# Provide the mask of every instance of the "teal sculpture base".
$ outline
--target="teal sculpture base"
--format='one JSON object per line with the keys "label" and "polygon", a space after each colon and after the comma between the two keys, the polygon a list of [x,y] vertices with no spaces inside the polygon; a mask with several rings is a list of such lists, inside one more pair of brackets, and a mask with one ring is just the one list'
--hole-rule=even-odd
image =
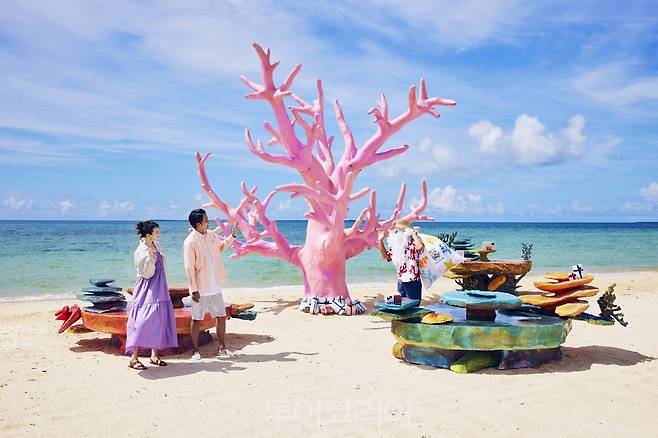
{"label": "teal sculpture base", "polygon": [[[396,338],[399,352],[396,356],[409,363],[450,369],[459,373],[465,373],[488,367],[495,367],[499,369],[534,368],[549,362],[560,360],[562,356],[559,347],[565,340],[571,328],[571,320],[567,319],[515,310],[498,310],[495,321],[471,320],[466,318],[466,309],[440,303],[407,313],[398,314],[396,319],[386,315],[376,315],[391,320],[391,330]],[[453,321],[442,324],[422,324],[420,314],[422,310],[451,315]]]}
{"label": "teal sculpture base", "polygon": [[536,368],[547,363],[561,360],[562,356],[560,348],[524,350],[478,351],[452,350],[437,349],[405,345],[401,349],[401,358],[408,363],[447,369],[460,373],[465,373],[479,370],[484,368],[495,367],[500,370],[527,368]]}

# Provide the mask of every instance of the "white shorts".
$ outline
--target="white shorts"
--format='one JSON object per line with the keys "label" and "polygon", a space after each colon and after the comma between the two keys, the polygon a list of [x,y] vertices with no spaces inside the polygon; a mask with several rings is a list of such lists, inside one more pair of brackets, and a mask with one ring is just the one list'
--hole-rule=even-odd
{"label": "white shorts", "polygon": [[222,317],[226,317],[226,310],[222,292],[213,295],[201,296],[199,302],[191,301],[191,315],[193,320],[199,321],[203,320],[208,310],[213,318]]}

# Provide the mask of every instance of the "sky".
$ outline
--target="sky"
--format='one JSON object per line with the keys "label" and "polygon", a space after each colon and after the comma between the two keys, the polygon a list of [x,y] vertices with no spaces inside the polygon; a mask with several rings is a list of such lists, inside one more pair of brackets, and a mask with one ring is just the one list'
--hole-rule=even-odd
{"label": "sky", "polygon": [[[408,88],[424,77],[429,95],[457,100],[456,107],[438,107],[441,118],[419,117],[390,139],[380,151],[409,144],[407,153],[368,167],[358,177],[356,188],[369,187],[377,191],[379,212],[384,219],[391,214],[402,180],[408,184],[406,205],[419,199],[421,179],[428,181],[428,214],[438,221],[578,221],[617,222],[658,221],[658,4],[650,1],[414,1],[380,0],[300,2],[278,1],[67,1],[4,0],[0,15],[0,219],[106,220],[186,219],[189,211],[208,201],[198,179],[194,152],[213,152],[206,167],[215,192],[233,207],[241,200],[240,182],[257,187],[261,199],[278,185],[302,181],[292,169],[265,162],[250,153],[243,139],[247,127],[255,139],[269,140],[262,122],[275,120],[268,104],[244,98],[250,90],[238,79],[242,74],[259,83],[262,75],[252,42],[272,49],[272,59],[282,61],[274,76],[280,84],[296,63],[303,64],[292,90],[309,102],[315,98],[315,80],[322,79],[327,103],[326,127],[335,136],[334,155],[341,156],[344,145],[330,103],[337,98],[359,146],[376,132],[369,110],[384,92],[393,117],[405,111]],[[273,219],[301,219],[307,208],[303,200],[278,192],[267,209]],[[354,218],[367,202],[362,198],[350,208]]]}

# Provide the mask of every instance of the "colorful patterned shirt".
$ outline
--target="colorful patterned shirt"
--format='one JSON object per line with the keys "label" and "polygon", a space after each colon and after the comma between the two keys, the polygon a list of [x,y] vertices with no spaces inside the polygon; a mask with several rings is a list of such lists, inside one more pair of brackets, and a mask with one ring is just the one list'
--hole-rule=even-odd
{"label": "colorful patterned shirt", "polygon": [[[396,266],[398,277],[399,282],[408,282],[420,280],[419,257],[420,253],[416,248],[413,237],[409,234],[407,243],[405,247],[403,259],[399,266],[397,264]],[[390,261],[392,258],[392,253],[388,249],[387,253]]]}

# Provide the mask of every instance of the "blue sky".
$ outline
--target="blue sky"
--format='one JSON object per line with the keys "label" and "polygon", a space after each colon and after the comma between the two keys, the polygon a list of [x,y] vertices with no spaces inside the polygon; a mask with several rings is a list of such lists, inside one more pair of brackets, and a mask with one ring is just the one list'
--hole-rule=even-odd
{"label": "blue sky", "polygon": [[[658,6],[655,2],[545,1],[360,1],[356,2],[206,1],[5,1],[0,10],[0,219],[185,219],[189,210],[205,202],[197,176],[194,151],[214,152],[207,169],[217,194],[234,206],[240,199],[240,181],[257,186],[262,197],[277,185],[301,180],[292,170],[263,162],[248,151],[242,137],[247,127],[255,138],[268,139],[261,122],[274,119],[265,103],[243,99],[248,90],[238,76],[260,80],[259,62],[250,44],[255,41],[272,50],[273,59],[282,61],[276,76],[280,82],[296,63],[304,64],[293,89],[310,102],[315,96],[315,79],[322,78],[328,102],[339,99],[359,145],[375,131],[368,110],[384,92],[393,116],[405,111],[407,89],[422,77],[427,81],[429,94],[459,101],[455,108],[439,108],[442,118],[419,118],[391,139],[383,149],[410,144],[408,153],[365,169],[356,185],[377,190],[381,216],[389,216],[402,180],[408,183],[408,202],[419,196],[420,180],[427,179],[430,193],[427,214],[440,221],[657,221],[658,215]],[[303,201],[278,193],[269,207],[270,218],[299,219],[306,210]],[[331,134],[339,134],[329,106],[326,123]],[[334,142],[335,155],[342,154],[342,141]],[[356,215],[364,205],[361,201],[350,210]]]}

